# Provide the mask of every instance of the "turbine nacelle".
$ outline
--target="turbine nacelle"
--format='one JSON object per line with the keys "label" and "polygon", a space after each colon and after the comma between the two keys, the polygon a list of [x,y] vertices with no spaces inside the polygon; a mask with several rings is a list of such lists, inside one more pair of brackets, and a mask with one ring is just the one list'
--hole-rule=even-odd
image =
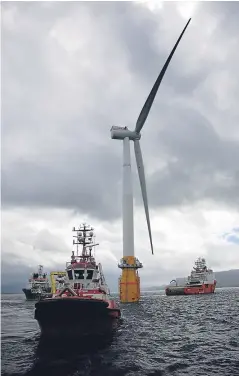
{"label": "turbine nacelle", "polygon": [[111,131],[111,138],[114,139],[122,140],[126,138],[128,138],[133,141],[138,140],[142,137],[141,136],[140,133],[136,133],[138,132],[128,130],[128,128],[126,127],[112,126]]}

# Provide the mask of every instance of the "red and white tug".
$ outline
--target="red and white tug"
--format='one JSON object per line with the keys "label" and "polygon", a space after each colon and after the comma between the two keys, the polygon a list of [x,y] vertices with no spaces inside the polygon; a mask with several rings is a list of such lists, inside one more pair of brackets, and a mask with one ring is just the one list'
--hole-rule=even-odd
{"label": "red and white tug", "polygon": [[[38,322],[41,329],[42,335],[52,336],[59,335],[73,336],[104,335],[109,333],[116,328],[116,325],[121,315],[119,306],[111,296],[104,277],[101,264],[97,264],[92,254],[92,248],[99,244],[93,243],[94,234],[93,229],[85,224],[83,224],[77,229],[73,228],[76,240],[73,240],[73,245],[77,245],[77,255],[72,251],[71,261],[66,263],[66,275],[63,280],[59,281],[59,286],[52,298],[48,298],[41,300],[35,304],[35,318]],[[79,246],[83,247],[79,255]]]}

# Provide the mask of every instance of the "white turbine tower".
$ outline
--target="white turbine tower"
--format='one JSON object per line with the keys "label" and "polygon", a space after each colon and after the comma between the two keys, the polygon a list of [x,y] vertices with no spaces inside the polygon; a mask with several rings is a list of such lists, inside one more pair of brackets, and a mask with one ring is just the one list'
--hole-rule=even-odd
{"label": "white turbine tower", "polygon": [[150,223],[146,185],[144,170],[143,160],[139,141],[141,137],[140,133],[147,118],[157,92],[168,66],[177,47],[191,19],[190,18],[183,30],[162,69],[145,103],[137,120],[135,130],[131,131],[126,127],[121,127],[113,126],[111,129],[111,139],[123,140],[123,258],[118,266],[122,269],[122,274],[119,285],[120,289],[120,296],[121,302],[137,302],[140,298],[140,281],[138,275],[137,269],[142,267],[142,265],[134,256],[134,231],[133,208],[133,196],[131,170],[130,147],[130,141],[134,141],[134,147],[136,160],[144,205],[152,254],[153,254],[153,246]]}

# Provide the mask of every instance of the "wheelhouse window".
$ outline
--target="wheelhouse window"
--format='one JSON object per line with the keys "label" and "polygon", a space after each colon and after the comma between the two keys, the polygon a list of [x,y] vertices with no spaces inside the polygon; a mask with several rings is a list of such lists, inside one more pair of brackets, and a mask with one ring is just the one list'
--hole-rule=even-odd
{"label": "wheelhouse window", "polygon": [[74,274],[76,279],[84,279],[84,270],[74,270]]}
{"label": "wheelhouse window", "polygon": [[72,270],[68,270],[67,273],[68,273],[68,277],[71,281],[73,278]]}
{"label": "wheelhouse window", "polygon": [[92,279],[93,275],[93,270],[87,270],[87,275],[86,279]]}

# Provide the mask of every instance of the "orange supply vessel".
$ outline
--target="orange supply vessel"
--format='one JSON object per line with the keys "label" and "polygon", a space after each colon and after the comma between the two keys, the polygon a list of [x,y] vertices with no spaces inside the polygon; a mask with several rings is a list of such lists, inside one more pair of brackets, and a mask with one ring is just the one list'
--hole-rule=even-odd
{"label": "orange supply vessel", "polygon": [[172,280],[165,290],[166,295],[184,295],[205,294],[209,294],[214,293],[216,287],[216,283],[215,276],[213,270],[208,268],[206,264],[205,258],[199,258],[195,261],[195,265],[190,275],[187,280],[186,284],[182,285],[178,285],[177,280]]}

